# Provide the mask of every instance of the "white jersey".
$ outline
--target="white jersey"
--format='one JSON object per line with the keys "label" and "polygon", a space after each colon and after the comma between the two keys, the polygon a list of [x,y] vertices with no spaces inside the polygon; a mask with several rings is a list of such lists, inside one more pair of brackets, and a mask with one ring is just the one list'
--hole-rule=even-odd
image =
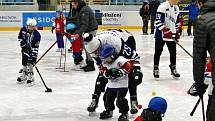
{"label": "white jersey", "polygon": [[[109,80],[107,86],[109,88],[128,88],[128,74],[126,74],[122,77],[120,77],[118,78],[113,80]],[[120,56],[111,64],[103,64],[106,68],[107,66],[107,69],[115,68],[120,69],[128,60],[121,56]]]}
{"label": "white jersey", "polygon": [[204,75],[205,73],[204,83],[208,85],[208,95],[212,95],[212,92],[214,87],[212,83],[212,79],[211,72],[205,72]]}
{"label": "white jersey", "polygon": [[102,45],[108,44],[113,45],[116,51],[116,53],[120,53],[121,49],[122,43],[121,37],[115,32],[111,31],[104,31],[97,33],[95,37],[93,38],[100,41]]}
{"label": "white jersey", "polygon": [[[165,1],[167,2],[164,2],[158,7],[157,12],[155,24],[156,30],[155,37],[158,38],[162,38],[163,35],[162,34],[161,30],[165,27],[170,29],[172,33],[176,33],[176,24],[179,12],[179,8],[178,5],[175,5],[171,6],[169,2],[170,1]],[[174,41],[171,39],[166,39],[165,37],[165,40],[170,41]],[[159,31],[161,32],[156,32]]]}

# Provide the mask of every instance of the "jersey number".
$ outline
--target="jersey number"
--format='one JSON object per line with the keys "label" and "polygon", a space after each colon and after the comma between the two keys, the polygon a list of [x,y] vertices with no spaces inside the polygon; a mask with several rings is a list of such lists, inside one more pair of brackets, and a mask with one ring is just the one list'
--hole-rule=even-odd
{"label": "jersey number", "polygon": [[132,52],[132,49],[128,46],[126,44],[124,45],[123,54],[125,56],[131,56]]}

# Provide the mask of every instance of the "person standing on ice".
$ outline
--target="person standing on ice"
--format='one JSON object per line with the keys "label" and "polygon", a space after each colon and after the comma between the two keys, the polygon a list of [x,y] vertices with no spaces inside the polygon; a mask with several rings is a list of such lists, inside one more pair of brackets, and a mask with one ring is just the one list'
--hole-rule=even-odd
{"label": "person standing on ice", "polygon": [[[98,25],[97,21],[95,17],[95,15],[90,7],[86,5],[86,3],[82,0],[72,0],[72,8],[69,8],[74,10],[75,16],[77,21],[76,22],[77,28],[73,35],[72,36],[76,38],[82,38],[82,35],[85,33],[89,33],[95,35],[97,33]],[[86,72],[91,71],[95,71],[94,62],[91,56],[87,51],[85,48],[86,56],[86,63],[87,65],[81,68]]]}
{"label": "person standing on ice", "polygon": [[[195,87],[197,91],[198,96],[203,99],[203,96],[207,89],[204,82],[205,65],[206,63],[207,52],[210,54],[212,66],[212,73],[211,71],[212,79],[212,83],[214,88],[215,82],[215,67],[214,69],[215,61],[215,30],[215,0],[198,0],[199,4],[201,8],[200,16],[198,17],[196,27],[194,32],[193,47],[193,76],[195,83]],[[208,109],[207,117],[207,121],[215,121],[215,89],[213,89],[210,105],[210,106],[206,107],[210,109]]]}
{"label": "person standing on ice", "polygon": [[36,30],[36,26],[37,22],[34,18],[28,18],[26,23],[27,25],[26,27],[22,27],[18,35],[18,39],[20,42],[21,51],[22,55],[22,62],[23,68],[22,75],[17,78],[18,83],[23,83],[26,81],[27,84],[30,84],[35,81],[34,80],[33,66],[35,65],[37,59],[39,46],[41,38],[41,37],[40,33]]}
{"label": "person standing on ice", "polygon": [[57,45],[58,47],[57,52],[62,52],[64,48],[63,34],[64,30],[64,25],[65,27],[64,22],[64,16],[62,11],[56,11],[56,17],[53,23],[52,27],[51,32],[54,33],[54,28],[55,30],[57,41]]}
{"label": "person standing on ice", "polygon": [[170,1],[163,2],[158,8],[156,15],[155,28],[156,26],[155,39],[155,48],[154,59],[153,74],[155,78],[159,78],[159,63],[161,54],[163,50],[164,45],[166,44],[168,48],[170,55],[170,64],[169,66],[171,71],[171,75],[172,75],[175,77],[180,77],[180,74],[177,72],[176,67],[176,44],[174,41],[174,40],[178,41],[179,37],[176,26],[177,20],[179,13],[179,8],[177,4],[178,4],[179,0],[168,0]]}

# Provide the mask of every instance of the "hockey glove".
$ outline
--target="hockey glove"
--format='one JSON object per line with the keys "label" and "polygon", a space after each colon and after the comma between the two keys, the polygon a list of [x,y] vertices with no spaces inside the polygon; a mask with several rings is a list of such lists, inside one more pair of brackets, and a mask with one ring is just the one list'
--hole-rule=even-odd
{"label": "hockey glove", "polygon": [[114,79],[124,76],[123,75],[123,73],[121,69],[112,68],[106,71],[104,76],[109,79],[115,80]]}
{"label": "hockey glove", "polygon": [[99,68],[99,73],[102,74],[103,74],[107,71],[108,71],[107,67],[104,67],[101,63],[98,68]]}
{"label": "hockey glove", "polygon": [[136,87],[138,85],[142,82],[143,75],[141,71],[139,70],[134,70],[133,74],[132,72],[132,77],[134,81]]}
{"label": "hockey glove", "polygon": [[203,97],[204,92],[205,93],[208,86],[209,85],[203,84],[205,83],[197,84],[199,83],[194,83],[187,92],[189,94],[192,96],[196,96]]}
{"label": "hockey glove", "polygon": [[163,38],[170,39],[172,39],[172,35],[173,35],[170,29],[165,27],[162,29],[163,34]]}

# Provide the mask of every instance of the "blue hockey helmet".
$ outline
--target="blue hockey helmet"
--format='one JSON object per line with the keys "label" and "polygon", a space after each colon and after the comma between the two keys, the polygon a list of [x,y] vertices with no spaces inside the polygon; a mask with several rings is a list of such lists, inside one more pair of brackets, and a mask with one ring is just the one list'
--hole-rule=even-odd
{"label": "blue hockey helmet", "polygon": [[103,61],[104,59],[104,61],[109,63],[114,61],[115,60],[115,56],[116,52],[115,54],[115,49],[112,45],[108,44],[106,44],[102,46],[100,50],[100,56]]}
{"label": "blue hockey helmet", "polygon": [[72,23],[70,23],[66,25],[66,30],[74,30],[76,27],[76,25]]}
{"label": "blue hockey helmet", "polygon": [[165,114],[165,113],[167,109],[167,103],[165,99],[161,97],[155,97],[151,99],[149,103],[148,108],[150,108],[152,110],[156,110],[160,112],[161,114]]}

